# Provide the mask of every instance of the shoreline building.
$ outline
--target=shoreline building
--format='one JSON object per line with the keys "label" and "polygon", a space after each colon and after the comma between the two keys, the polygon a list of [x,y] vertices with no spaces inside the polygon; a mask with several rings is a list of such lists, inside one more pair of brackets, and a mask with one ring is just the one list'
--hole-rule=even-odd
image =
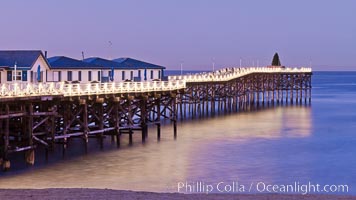
{"label": "shoreline building", "polygon": [[94,57],[80,60],[64,56],[55,56],[47,59],[47,51],[44,55],[41,50],[10,50],[8,51],[0,51],[0,84],[5,83],[12,83],[16,82],[27,83],[52,82],[72,82],[79,83],[102,82],[144,81],[154,81],[165,80],[164,73],[165,67],[153,64],[130,58],[121,58],[110,60],[98,57]]}

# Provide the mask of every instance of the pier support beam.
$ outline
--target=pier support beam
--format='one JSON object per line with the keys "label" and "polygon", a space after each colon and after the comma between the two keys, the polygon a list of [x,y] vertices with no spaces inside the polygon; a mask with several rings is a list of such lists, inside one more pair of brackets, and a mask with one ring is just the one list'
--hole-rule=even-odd
{"label": "pier support beam", "polygon": [[113,101],[114,101],[113,109],[114,125],[114,133],[116,137],[116,144],[119,149],[120,146],[120,140],[121,134],[119,129],[120,127],[120,118],[119,114],[120,102],[120,98],[118,97],[114,97]]}
{"label": "pier support beam", "polygon": [[88,134],[89,130],[88,117],[88,107],[87,103],[85,99],[81,99],[79,103],[82,105],[83,113],[82,111],[83,130],[83,136],[82,136],[84,143],[85,151],[87,154],[88,148],[88,140],[89,136]]}
{"label": "pier support beam", "polygon": [[161,126],[160,122],[161,118],[161,104],[160,95],[159,97],[155,97],[156,105],[156,107],[157,117],[155,121],[157,126],[157,140],[159,141],[161,137]]}
{"label": "pier support beam", "polygon": [[148,137],[147,124],[147,96],[142,96],[141,105],[140,104],[141,109],[140,107],[141,115],[141,121],[142,137],[142,142],[144,143],[147,137]]}
{"label": "pier support beam", "polygon": [[171,108],[172,116],[171,116],[172,118],[171,119],[173,122],[174,135],[174,139],[178,138],[177,137],[177,118],[176,103],[176,96],[175,94],[171,94],[171,97],[169,98],[172,98],[171,103]]}
{"label": "pier support beam", "polygon": [[103,109],[104,98],[102,98],[98,97],[97,99],[96,97],[95,107],[96,105],[97,114],[98,120],[97,118],[98,129],[101,131],[97,136],[99,140],[100,145],[100,149],[103,149],[104,145],[103,146],[104,140],[104,107]]}
{"label": "pier support beam", "polygon": [[9,138],[10,120],[9,113],[10,115],[10,109],[8,104],[6,104],[5,107],[5,116],[7,116],[4,121],[5,121],[4,134],[4,145],[2,154],[2,169],[5,171],[9,169],[10,169],[10,161],[8,158]]}
{"label": "pier support beam", "polygon": [[[27,106],[28,106],[27,121],[28,129],[27,131],[28,147],[32,147],[33,145],[33,105],[31,101]],[[35,153],[33,148],[28,149],[25,154],[26,159],[26,163],[32,165],[34,165],[35,159]]]}

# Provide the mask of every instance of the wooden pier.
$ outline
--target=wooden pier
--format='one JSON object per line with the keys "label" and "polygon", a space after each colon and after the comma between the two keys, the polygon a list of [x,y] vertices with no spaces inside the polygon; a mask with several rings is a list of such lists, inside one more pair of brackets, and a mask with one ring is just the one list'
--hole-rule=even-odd
{"label": "wooden pier", "polygon": [[227,68],[218,71],[184,76],[171,76],[167,82],[141,82],[117,83],[73,84],[55,83],[31,85],[16,84],[6,85],[0,85],[0,165],[4,171],[10,168],[9,154],[17,152],[24,152],[26,163],[33,165],[35,161],[35,151],[38,146],[44,146],[47,151],[53,150],[55,145],[62,145],[65,152],[68,142],[72,138],[81,138],[86,150],[90,137],[99,140],[102,148],[104,138],[109,136],[120,146],[120,138],[127,133],[132,144],[132,134],[139,132],[142,136],[143,143],[148,136],[148,125],[155,125],[157,129],[157,137],[159,141],[161,134],[161,119],[171,120],[173,127],[173,136],[177,138],[177,120],[181,119],[208,116],[212,116],[218,113],[236,112],[251,109],[251,107],[278,104],[308,104],[311,100],[311,79],[312,73],[310,68],[293,69],[255,68]]}

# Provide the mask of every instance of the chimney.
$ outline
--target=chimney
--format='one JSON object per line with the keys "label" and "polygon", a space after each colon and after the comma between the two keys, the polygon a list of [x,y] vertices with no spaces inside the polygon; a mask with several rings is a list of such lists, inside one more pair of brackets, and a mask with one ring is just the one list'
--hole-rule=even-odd
{"label": "chimney", "polygon": [[45,51],[45,57],[47,60],[47,51]]}
{"label": "chimney", "polygon": [[82,52],[82,60],[84,60],[85,59],[84,52],[83,50]]}

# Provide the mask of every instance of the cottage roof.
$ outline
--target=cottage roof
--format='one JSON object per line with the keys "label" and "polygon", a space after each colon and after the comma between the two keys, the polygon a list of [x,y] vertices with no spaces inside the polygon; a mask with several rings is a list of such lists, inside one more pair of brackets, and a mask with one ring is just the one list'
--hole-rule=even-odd
{"label": "cottage roof", "polygon": [[120,63],[113,61],[102,58],[96,57],[92,57],[90,58],[85,59],[82,61],[89,63],[101,66],[105,68],[124,69],[129,69],[131,68],[122,63]]}
{"label": "cottage roof", "polygon": [[165,69],[165,67],[158,65],[153,64],[145,62],[131,58],[118,58],[113,60],[114,61],[123,64],[131,68],[141,68],[150,69]]}
{"label": "cottage roof", "polygon": [[52,69],[102,69],[103,67],[101,66],[86,62],[63,56],[56,56],[48,59]]}
{"label": "cottage roof", "polygon": [[[16,62],[17,68],[22,69],[31,69],[33,65],[40,56],[44,57],[41,50],[6,50],[4,51],[0,51],[0,67],[3,67],[13,69]],[[45,58],[45,62],[49,65]]]}

